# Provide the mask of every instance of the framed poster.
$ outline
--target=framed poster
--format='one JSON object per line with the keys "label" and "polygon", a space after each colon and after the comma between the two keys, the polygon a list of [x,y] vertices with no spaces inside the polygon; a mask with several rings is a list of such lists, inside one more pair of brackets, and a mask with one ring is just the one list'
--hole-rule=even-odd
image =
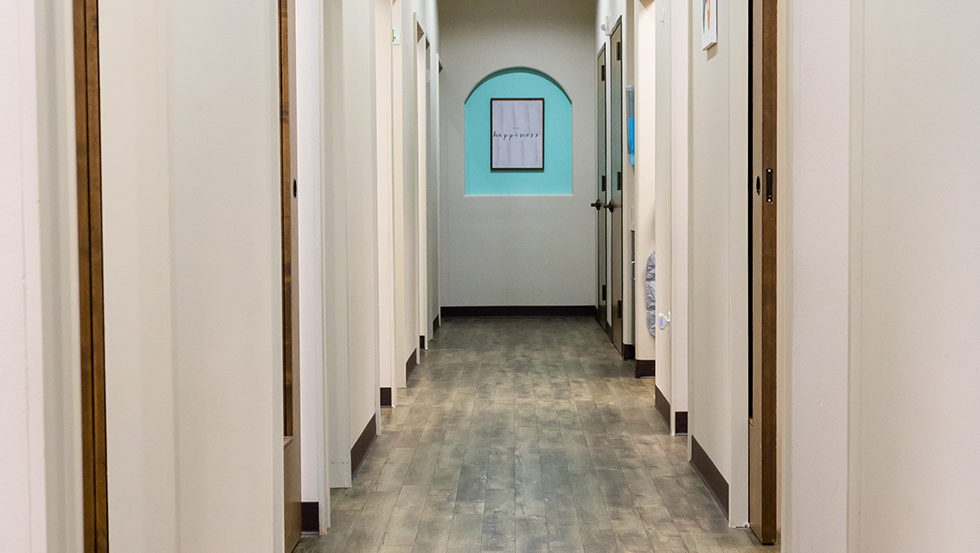
{"label": "framed poster", "polygon": [[718,37],[718,0],[701,0],[702,4],[701,16],[702,22],[702,50],[706,50],[717,43]]}
{"label": "framed poster", "polygon": [[492,98],[490,111],[491,119],[491,170],[544,170],[544,98]]}

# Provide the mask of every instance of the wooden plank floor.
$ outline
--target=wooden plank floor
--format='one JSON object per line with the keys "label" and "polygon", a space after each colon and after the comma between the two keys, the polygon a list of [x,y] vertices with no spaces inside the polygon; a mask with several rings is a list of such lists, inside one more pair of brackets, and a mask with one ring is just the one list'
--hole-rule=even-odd
{"label": "wooden plank floor", "polygon": [[709,553],[778,552],[778,548],[758,546],[747,530],[731,530],[718,507],[688,463],[686,437],[671,437],[654,407],[654,381],[633,379],[633,363],[624,362],[592,318],[527,319],[458,319],[445,321],[405,390],[398,390],[398,407],[384,411],[382,432],[349,489],[332,490],[332,526],[325,536],[303,538],[296,553],[350,552],[419,553],[498,551],[525,552],[674,552]]}

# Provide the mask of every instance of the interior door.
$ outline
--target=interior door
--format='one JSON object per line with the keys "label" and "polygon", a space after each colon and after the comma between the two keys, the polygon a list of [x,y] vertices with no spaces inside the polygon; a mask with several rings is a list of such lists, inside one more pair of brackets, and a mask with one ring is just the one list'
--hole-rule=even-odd
{"label": "interior door", "polygon": [[776,55],[777,17],[775,0],[750,0],[750,129],[749,154],[750,272],[750,296],[749,455],[750,464],[749,481],[749,511],[750,527],[763,544],[775,543],[777,531],[776,380],[776,96]]}
{"label": "interior door", "polygon": [[623,59],[622,28],[621,19],[617,23],[610,42],[610,110],[611,181],[608,186],[610,192],[607,207],[612,219],[611,232],[611,280],[612,340],[619,352],[623,353],[623,294],[624,290],[623,275],[623,98]]}
{"label": "interior door", "polygon": [[296,120],[295,83],[295,0],[279,0],[280,25],[279,30],[280,62],[280,111],[281,175],[280,190],[281,196],[283,328],[283,365],[284,445],[283,459],[284,473],[284,526],[286,551],[291,551],[299,541],[301,533],[301,488],[299,360],[298,285],[293,276],[298,274],[298,219],[296,171],[296,126],[290,123]]}
{"label": "interior door", "polygon": [[607,309],[607,219],[605,206],[607,202],[607,189],[606,108],[606,48],[604,44],[598,53],[597,64],[597,182],[596,202],[592,205],[597,211],[597,302],[596,319],[604,330],[608,330]]}

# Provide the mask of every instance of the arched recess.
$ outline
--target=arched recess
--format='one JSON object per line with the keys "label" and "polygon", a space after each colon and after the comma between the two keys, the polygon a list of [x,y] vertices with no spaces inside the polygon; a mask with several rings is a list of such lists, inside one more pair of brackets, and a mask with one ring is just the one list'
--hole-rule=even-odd
{"label": "arched recess", "polygon": [[[570,96],[557,81],[543,72],[528,67],[513,67],[496,71],[481,79],[473,88],[464,103],[465,121],[464,146],[465,156],[466,196],[513,195],[572,195],[572,108]],[[543,170],[510,171],[492,171],[490,167],[491,142],[490,100],[502,98],[541,98],[545,99],[544,147],[545,165]]]}

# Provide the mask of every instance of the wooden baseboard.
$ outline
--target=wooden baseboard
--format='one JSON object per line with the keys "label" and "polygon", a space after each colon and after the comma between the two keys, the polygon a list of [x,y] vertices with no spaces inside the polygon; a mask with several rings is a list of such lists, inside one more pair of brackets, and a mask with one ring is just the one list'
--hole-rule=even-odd
{"label": "wooden baseboard", "polygon": [[688,432],[688,412],[684,411],[676,411],[675,414],[675,435],[686,435]]}
{"label": "wooden baseboard", "polygon": [[479,318],[514,317],[594,317],[596,312],[596,306],[591,305],[587,306],[457,306],[443,307],[441,311],[442,318]]}
{"label": "wooden baseboard", "polygon": [[696,438],[692,436],[692,458],[690,462],[693,467],[707,487],[723,512],[727,519],[729,516],[729,485],[714,463],[698,442]]}
{"label": "wooden baseboard", "polygon": [[664,395],[658,387],[655,387],[655,406],[658,412],[664,421],[668,426],[668,430],[670,430],[671,421],[670,418],[671,407],[668,399]]}
{"label": "wooden baseboard", "polygon": [[412,373],[418,365],[417,358],[417,350],[412,353],[410,357],[406,362],[406,378],[410,377]]}
{"label": "wooden baseboard", "polygon": [[380,390],[380,406],[383,408],[388,408],[392,407],[392,388],[388,387],[381,387]]}
{"label": "wooden baseboard", "polygon": [[656,375],[656,360],[645,360],[637,359],[635,363],[635,378],[654,378]]}
{"label": "wooden baseboard", "polygon": [[377,435],[376,416],[372,416],[351,450],[351,469],[352,477],[357,473]]}
{"label": "wooden baseboard", "polygon": [[623,344],[623,348],[622,352],[624,360],[631,360],[635,359],[635,346],[631,344]]}
{"label": "wooden baseboard", "polygon": [[302,502],[301,506],[302,514],[301,530],[303,534],[314,534],[319,535],[321,532],[319,521],[319,506],[318,502]]}

